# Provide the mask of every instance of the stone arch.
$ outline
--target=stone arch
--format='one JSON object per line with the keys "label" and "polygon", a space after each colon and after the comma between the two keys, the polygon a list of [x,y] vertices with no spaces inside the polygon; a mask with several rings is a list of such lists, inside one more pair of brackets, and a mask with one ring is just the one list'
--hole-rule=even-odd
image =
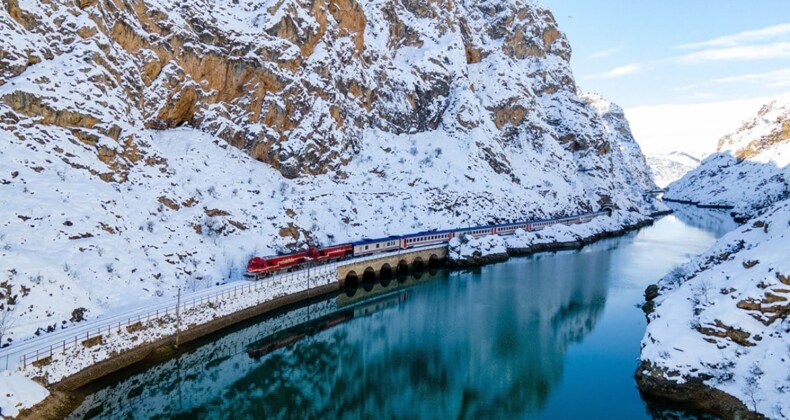
{"label": "stone arch", "polygon": [[344,280],[344,287],[353,288],[354,288],[358,287],[359,283],[359,277],[355,271],[349,271],[346,275],[346,276]]}
{"label": "stone arch", "polygon": [[379,272],[379,276],[383,279],[385,278],[388,279],[392,277],[394,273],[394,271],[392,267],[391,267],[389,263],[384,263],[381,267]]}
{"label": "stone arch", "polygon": [[412,267],[415,271],[419,271],[425,268],[425,263],[422,257],[418,256],[413,260]]}
{"label": "stone arch", "polygon": [[371,292],[373,289],[375,285],[375,282],[369,281],[371,282],[363,282],[362,285],[362,289],[366,292]]}
{"label": "stone arch", "polygon": [[362,282],[365,283],[371,282],[375,282],[377,277],[377,274],[374,268],[370,267],[367,267],[364,272],[362,276]]}
{"label": "stone arch", "polygon": [[403,259],[398,262],[397,269],[397,273],[400,275],[407,275],[409,271],[409,265],[407,261]]}
{"label": "stone arch", "polygon": [[428,266],[431,268],[435,268],[440,266],[441,264],[441,259],[435,254],[431,254],[431,255],[428,262]]}
{"label": "stone arch", "polygon": [[391,276],[380,276],[380,284],[385,288],[386,288],[391,284],[393,277]]}

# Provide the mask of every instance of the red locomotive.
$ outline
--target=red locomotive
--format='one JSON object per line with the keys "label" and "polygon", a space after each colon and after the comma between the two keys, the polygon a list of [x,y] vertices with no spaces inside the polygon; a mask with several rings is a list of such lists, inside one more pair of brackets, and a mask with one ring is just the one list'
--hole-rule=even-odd
{"label": "red locomotive", "polygon": [[284,271],[289,271],[300,268],[307,262],[315,262],[320,263],[342,259],[352,256],[353,248],[351,244],[345,244],[324,248],[317,248],[311,247],[304,251],[286,255],[265,257],[254,257],[249,261],[245,275],[249,277],[253,277],[257,278],[274,274]]}

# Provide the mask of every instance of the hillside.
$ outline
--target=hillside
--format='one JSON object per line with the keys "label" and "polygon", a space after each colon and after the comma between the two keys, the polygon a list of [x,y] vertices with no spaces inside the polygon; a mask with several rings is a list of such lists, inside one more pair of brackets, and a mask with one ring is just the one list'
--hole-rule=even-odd
{"label": "hillside", "polygon": [[701,160],[685,152],[674,151],[669,153],[661,154],[647,155],[646,160],[647,164],[650,168],[656,184],[660,188],[664,188],[673,182],[679,180],[687,173],[699,166]]}
{"label": "hillside", "polygon": [[721,238],[709,251],[676,269],[647,290],[645,308],[649,323],[642,343],[641,364],[636,376],[642,392],[665,399],[690,403],[696,407],[727,418],[752,418],[756,412],[769,418],[787,418],[790,414],[790,406],[785,394],[790,390],[790,360],[787,356],[790,343],[788,320],[790,313],[790,260],[786,257],[790,244],[790,206],[788,185],[790,156],[790,100],[779,100],[764,106],[755,118],[747,121],[735,132],[721,139],[717,152],[704,160],[700,166],[669,186],[665,197],[707,205],[733,206],[733,216],[745,223]]}
{"label": "hillside", "polygon": [[742,418],[749,411],[756,411],[770,418],[787,418],[790,414],[790,400],[785,396],[790,389],[789,327],[790,303],[790,261],[787,257],[790,241],[790,201],[785,200],[770,207],[768,211],[721,238],[712,249],[662,278],[654,290],[649,289],[646,293],[650,301],[645,306],[649,323],[642,343],[641,366],[637,372],[637,380],[643,392],[672,400],[691,402],[696,406],[729,418]]}
{"label": "hillside", "polygon": [[237,279],[249,257],[314,243],[326,245],[359,238],[596,210],[608,202],[616,205],[619,226],[644,220],[652,209],[640,191],[650,179],[620,112],[605,114],[579,97],[569,65],[571,49],[549,11],[529,1],[357,2],[353,0],[224,2],[147,0],[131,3],[88,0],[7,0],[0,12],[0,277],[5,322],[0,329],[3,343],[116,311],[161,297]]}
{"label": "hillside", "polygon": [[706,158],[700,166],[669,186],[665,197],[669,199],[687,201],[705,205],[733,206],[736,217],[742,219],[748,219],[773,203],[786,198],[790,193],[790,117],[790,97],[770,103],[763,107],[755,117],[747,121],[735,132],[722,138],[719,142],[717,152]]}

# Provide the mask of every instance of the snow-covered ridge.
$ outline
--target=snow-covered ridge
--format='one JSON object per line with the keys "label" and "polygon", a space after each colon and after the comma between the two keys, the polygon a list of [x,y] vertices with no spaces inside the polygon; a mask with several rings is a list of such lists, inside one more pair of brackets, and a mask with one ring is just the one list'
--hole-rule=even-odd
{"label": "snow-covered ridge", "polygon": [[670,153],[651,155],[646,155],[646,161],[651,170],[657,186],[663,189],[673,182],[682,178],[685,174],[699,166],[702,160],[684,152],[675,151]]}
{"label": "snow-covered ridge", "polygon": [[[790,247],[790,201],[784,201],[725,236],[709,251],[670,273],[658,283],[658,289],[647,294],[659,294],[648,304],[649,322],[642,344],[641,360],[650,366],[638,373],[646,378],[656,377],[665,382],[682,385],[697,377],[706,385],[736,397],[750,410],[756,411],[770,418],[786,418],[790,416],[790,344],[790,264],[787,252]],[[736,417],[738,413],[726,413]]]}
{"label": "snow-covered ridge", "polygon": [[735,214],[740,218],[747,219],[773,203],[786,198],[790,195],[790,105],[790,97],[783,97],[763,107],[755,117],[745,122],[740,129],[720,140],[717,152],[708,157],[695,169],[679,180],[670,185],[665,196],[669,199],[688,201],[705,205],[733,206]]}
{"label": "snow-covered ridge", "polygon": [[641,164],[617,112],[603,116],[578,96],[569,65],[570,48],[547,10],[527,1],[451,2],[451,6],[413,2],[338,1],[337,8],[312,8],[300,1],[222,2],[148,0],[132,4],[90,1],[8,1],[0,12],[0,207],[0,304],[9,313],[0,327],[3,344],[107,314],[175,295],[178,287],[190,291],[237,279],[249,257],[299,247],[310,241],[325,244],[426,230],[537,218],[595,210],[610,202],[619,208],[617,225],[645,219],[652,209],[642,196],[648,169]]}

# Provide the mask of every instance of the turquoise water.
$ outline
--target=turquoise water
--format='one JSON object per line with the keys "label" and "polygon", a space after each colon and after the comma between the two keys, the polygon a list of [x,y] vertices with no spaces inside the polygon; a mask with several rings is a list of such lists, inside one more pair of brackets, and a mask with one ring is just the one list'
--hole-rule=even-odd
{"label": "turquoise water", "polygon": [[644,289],[674,267],[708,248],[723,230],[710,211],[686,210],[684,215],[664,217],[653,226],[623,237],[601,241],[581,250],[535,255],[470,271],[426,273],[418,278],[396,279],[328,299],[241,327],[230,333],[198,344],[177,358],[130,375],[96,390],[71,417],[75,418],[473,418],[650,418],[650,414],[633,381],[645,321],[639,305]]}

